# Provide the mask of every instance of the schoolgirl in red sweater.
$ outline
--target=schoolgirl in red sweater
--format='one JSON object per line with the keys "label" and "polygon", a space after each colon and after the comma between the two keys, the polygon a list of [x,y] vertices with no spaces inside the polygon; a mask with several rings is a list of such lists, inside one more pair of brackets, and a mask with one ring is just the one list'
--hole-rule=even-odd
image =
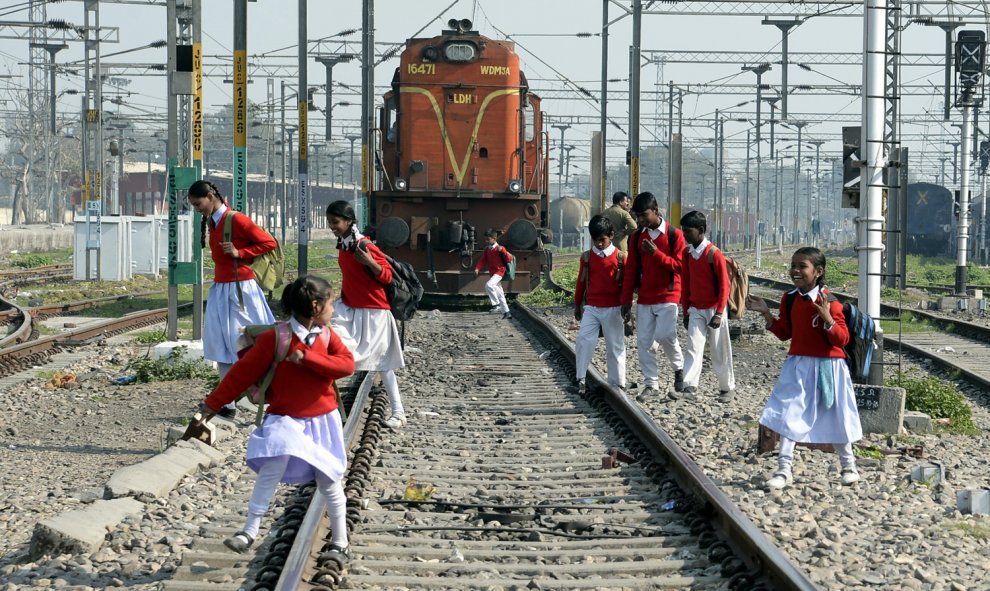
{"label": "schoolgirl in red sweater", "polygon": [[683,370],[684,360],[677,337],[677,317],[681,294],[681,270],[685,245],[683,234],[660,217],[657,201],[653,193],[645,192],[636,196],[632,209],[641,227],[630,239],[627,266],[629,271],[623,274],[622,315],[627,318],[631,310],[634,291],[638,290],[636,315],[638,356],[645,383],[643,391],[637,396],[637,400],[645,401],[659,396],[659,371],[656,352],[658,343],[674,370],[674,389],[679,392],[683,386]]}
{"label": "schoolgirl in red sweater", "polygon": [[832,444],[839,456],[842,485],[851,485],[859,480],[851,444],[863,437],[851,376],[845,361],[843,347],[848,343],[849,334],[840,302],[829,300],[824,281],[826,258],[816,247],[801,247],[792,256],[790,271],[796,294],[787,318],[784,314],[788,294],[784,294],[780,307],[782,318],[774,318],[764,300],[751,296],[747,300],[747,308],[763,315],[769,330],[781,340],[791,339],[791,344],[779,378],[761,415],[760,423],[780,434],[780,449],[778,455],[778,469],[767,481],[768,488],[779,489],[791,483],[793,450],[797,442]]}
{"label": "schoolgirl in red sweater", "polygon": [[396,323],[390,309],[384,287],[392,281],[392,270],[379,248],[356,229],[354,208],[347,201],[339,200],[330,204],[326,211],[328,226],[338,239],[339,265],[342,275],[341,295],[330,323],[353,354],[357,371],[378,371],[391,405],[391,414],[383,423],[396,430],[406,423],[406,418],[394,370],[404,367],[404,359]]}
{"label": "schoolgirl in red sweater", "polygon": [[675,399],[682,397],[693,400],[699,383],[706,339],[710,347],[712,369],[719,382],[719,401],[728,402],[732,399],[735,386],[732,358],[732,352],[726,310],[729,292],[729,279],[725,258],[720,250],[706,238],[707,222],[704,213],[692,210],[681,218],[681,229],[687,241],[682,268],[682,291],[681,302],[687,334],[687,343],[685,348],[684,385],[682,392],[670,394]]}
{"label": "schoolgirl in red sweater", "polygon": [[[281,299],[283,309],[290,314],[291,342],[288,356],[277,367],[266,397],[268,407],[264,422],[251,436],[247,445],[247,465],[258,474],[249,504],[245,528],[225,540],[225,545],[237,552],[244,552],[253,544],[278,483],[302,483],[314,480],[325,497],[332,528],[331,552],[343,563],[349,556],[346,516],[346,498],[341,482],[347,459],[341,419],[334,389],[334,381],[352,374],[355,366],[353,357],[338,335],[327,329],[334,311],[332,286],[326,281],[314,276],[303,276],[284,289]],[[255,343],[234,366],[203,404],[209,411],[215,413],[225,404],[235,399],[264,376],[275,357],[275,330],[260,333]]]}
{"label": "schoolgirl in red sweater", "polygon": [[594,247],[582,255],[575,287],[575,318],[581,322],[575,345],[575,360],[576,376],[580,389],[584,389],[586,375],[594,354],[600,329],[604,337],[606,351],[608,382],[620,388],[625,388],[625,339],[622,315],[620,309],[621,275],[624,270],[625,252],[620,252],[612,240],[614,234],[611,222],[606,216],[598,214],[589,221],[588,228]]}
{"label": "schoolgirl in red sweater", "polygon": [[[278,245],[271,236],[259,227],[246,215],[240,214],[229,208],[215,185],[205,180],[193,182],[188,192],[188,200],[191,206],[203,216],[201,239],[201,245],[205,248],[208,235],[211,257],[214,263],[214,278],[209,290],[204,318],[203,345],[205,358],[217,363],[221,380],[238,359],[236,344],[244,326],[256,324],[271,324],[275,320],[261,288],[256,281],[249,265],[255,257],[275,249]],[[220,416],[230,419],[235,418],[236,410],[232,403],[220,411]],[[232,223],[231,241],[224,241],[224,225],[230,215]]]}

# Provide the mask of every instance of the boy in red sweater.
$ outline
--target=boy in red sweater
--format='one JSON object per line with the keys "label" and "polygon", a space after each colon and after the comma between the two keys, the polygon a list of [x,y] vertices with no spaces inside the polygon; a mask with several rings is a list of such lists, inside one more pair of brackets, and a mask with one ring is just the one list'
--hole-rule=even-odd
{"label": "boy in red sweater", "polygon": [[575,287],[575,318],[582,322],[575,342],[576,358],[576,377],[581,391],[585,390],[585,378],[597,344],[599,329],[604,335],[607,358],[608,382],[620,388],[625,388],[625,343],[623,323],[620,308],[621,283],[625,256],[612,242],[613,228],[608,218],[600,214],[590,220],[588,227],[594,246],[582,255]]}
{"label": "boy in red sweater", "polygon": [[725,312],[728,300],[729,278],[724,255],[705,236],[707,225],[705,215],[697,211],[692,211],[682,217],[680,226],[687,243],[682,266],[682,290],[681,303],[684,315],[684,325],[687,331],[684,372],[684,387],[681,393],[671,393],[672,398],[694,399],[702,368],[704,349],[707,337],[711,351],[712,368],[719,381],[720,402],[728,402],[732,399],[735,384],[732,363],[732,355],[728,324]]}
{"label": "boy in red sweater", "polygon": [[632,306],[633,292],[638,289],[637,306],[637,346],[641,370],[645,381],[645,387],[637,398],[641,402],[660,395],[657,357],[654,343],[658,343],[674,368],[674,389],[679,392],[683,387],[683,357],[677,338],[677,316],[681,295],[681,270],[683,262],[684,238],[682,233],[665,222],[661,215],[653,193],[645,192],[636,196],[632,211],[641,227],[630,238],[627,264],[629,271],[624,274],[621,302],[623,318],[628,317]]}
{"label": "boy in red sweater", "polygon": [[497,243],[498,230],[490,227],[485,233],[486,247],[474,268],[476,276],[480,274],[482,268],[487,267],[490,277],[485,286],[486,292],[493,306],[491,312],[500,311],[503,319],[511,319],[511,314],[503,290],[500,284],[502,279],[506,272],[506,265],[512,255],[502,246]]}

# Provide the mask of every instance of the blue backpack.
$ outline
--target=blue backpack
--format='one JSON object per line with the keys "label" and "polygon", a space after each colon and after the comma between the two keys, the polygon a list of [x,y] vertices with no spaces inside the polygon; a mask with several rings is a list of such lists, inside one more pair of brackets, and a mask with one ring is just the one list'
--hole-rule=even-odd
{"label": "blue backpack", "polygon": [[[844,348],[846,365],[847,364],[854,383],[864,383],[868,378],[872,362],[873,351],[876,347],[875,338],[875,323],[872,317],[861,310],[854,304],[847,302],[843,304],[843,313],[850,335],[850,340]],[[791,322],[790,311],[798,292],[792,291],[786,295],[784,314],[790,326]],[[836,301],[835,297],[830,292],[828,296],[830,301]]]}

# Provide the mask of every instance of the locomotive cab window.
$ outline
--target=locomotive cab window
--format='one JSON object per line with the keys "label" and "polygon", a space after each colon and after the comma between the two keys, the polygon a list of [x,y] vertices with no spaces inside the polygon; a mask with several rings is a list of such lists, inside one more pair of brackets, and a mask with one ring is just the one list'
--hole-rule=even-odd
{"label": "locomotive cab window", "polygon": [[395,143],[397,139],[398,118],[397,111],[397,103],[394,97],[389,97],[386,101],[384,110],[382,115],[383,119],[382,123],[384,129],[387,129],[386,137],[386,141],[390,143]]}
{"label": "locomotive cab window", "polygon": [[535,118],[533,115],[533,108],[528,97],[522,103],[522,112],[523,124],[525,128],[525,139],[527,143],[533,141],[535,137]]}

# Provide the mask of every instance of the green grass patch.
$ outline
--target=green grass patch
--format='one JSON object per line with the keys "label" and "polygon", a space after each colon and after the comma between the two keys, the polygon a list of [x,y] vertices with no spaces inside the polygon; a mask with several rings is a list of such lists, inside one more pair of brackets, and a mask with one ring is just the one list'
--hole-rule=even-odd
{"label": "green grass patch", "polygon": [[36,373],[36,376],[40,379],[46,382],[52,380],[55,376],[57,372],[54,370],[41,370]]}
{"label": "green grass patch", "polygon": [[943,526],[949,529],[956,530],[961,532],[968,536],[981,540],[990,540],[990,525],[985,524],[972,521],[954,521]]}
{"label": "green grass patch", "polygon": [[951,422],[944,430],[955,433],[974,436],[981,432],[972,420],[972,410],[957,387],[951,383],[934,376],[923,376],[912,370],[886,380],[886,386],[905,388],[906,394],[905,409],[924,413],[935,419],[947,419]]}
{"label": "green grass patch", "polygon": [[574,297],[564,292],[557,292],[540,287],[535,290],[518,296],[518,302],[534,308],[547,307],[572,306]]}
{"label": "green grass patch", "polygon": [[884,453],[875,447],[863,447],[853,446],[854,454],[858,457],[876,459],[883,459],[886,457]]}
{"label": "green grass patch", "polygon": [[61,249],[53,251],[24,253],[12,254],[7,257],[8,264],[14,267],[24,269],[28,268],[71,263],[74,250],[70,249]]}
{"label": "green grass patch", "polygon": [[899,323],[891,320],[881,320],[880,323],[883,333],[892,335],[899,334],[926,332],[938,331],[939,329],[925,320],[917,321],[910,311],[904,311],[901,315],[901,320]]}
{"label": "green grass patch", "polygon": [[170,352],[168,356],[153,360],[147,357],[139,358],[128,364],[126,371],[133,372],[140,383],[181,380],[198,378],[207,380],[218,375],[214,369],[202,361],[191,361],[183,358],[184,347],[178,347]]}

